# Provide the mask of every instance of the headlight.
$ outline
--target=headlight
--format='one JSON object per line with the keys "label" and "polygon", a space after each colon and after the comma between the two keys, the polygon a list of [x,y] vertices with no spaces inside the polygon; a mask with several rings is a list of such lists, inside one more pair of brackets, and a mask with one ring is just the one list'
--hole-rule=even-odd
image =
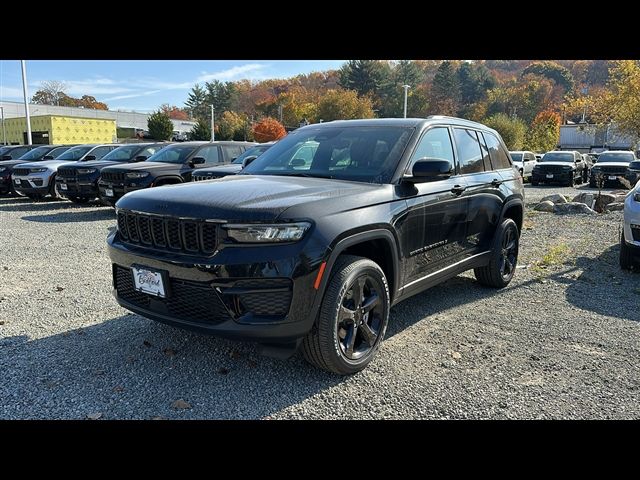
{"label": "headlight", "polygon": [[127,173],[126,176],[127,178],[134,179],[147,177],[149,174],[149,172],[130,172],[132,173]]}
{"label": "headlight", "polygon": [[94,173],[98,170],[95,168],[79,168],[78,170],[77,168],[77,173],[81,175]]}
{"label": "headlight", "polygon": [[590,169],[594,172],[596,172],[600,171],[601,167],[595,166]]}
{"label": "headlight", "polygon": [[239,243],[265,243],[288,242],[294,242],[300,240],[306,231],[310,228],[311,224],[307,222],[301,222],[297,223],[268,225],[264,224],[228,225],[223,226],[227,231],[228,237]]}
{"label": "headlight", "polygon": [[32,173],[42,173],[47,171],[47,168],[33,168],[29,170],[31,174]]}
{"label": "headlight", "polygon": [[572,170],[572,167],[570,166],[563,166],[563,168],[562,166],[563,170],[568,171]]}

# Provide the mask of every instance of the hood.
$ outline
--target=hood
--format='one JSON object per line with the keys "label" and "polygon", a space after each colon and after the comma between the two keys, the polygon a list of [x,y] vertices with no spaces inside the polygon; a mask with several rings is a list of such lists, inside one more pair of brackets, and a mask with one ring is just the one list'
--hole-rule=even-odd
{"label": "hood", "polygon": [[210,173],[216,174],[217,173],[234,173],[238,172],[242,169],[242,165],[238,164],[228,164],[224,165],[212,167],[197,169],[193,171],[193,175],[206,175]]}
{"label": "hood", "polygon": [[20,161],[21,160],[7,160],[5,161],[0,161],[0,167],[8,167],[11,169],[17,165],[25,163],[24,162],[24,160]]}
{"label": "hood", "polygon": [[625,168],[629,167],[630,162],[601,162],[603,163],[598,163],[594,164],[592,168],[608,167]]}
{"label": "hood", "polygon": [[144,161],[136,163],[119,163],[109,168],[108,172],[123,172],[138,171],[159,172],[166,171],[175,172],[180,171],[184,164],[177,164],[162,162],[155,162]]}
{"label": "hood", "polygon": [[65,164],[78,163],[73,161],[65,160],[62,161],[58,160],[47,160],[45,161],[41,161],[25,163],[21,163],[14,165],[14,167],[18,165],[22,168],[48,168],[52,170],[57,170],[58,167]]}
{"label": "hood", "polygon": [[575,168],[576,164],[571,162],[555,161],[547,161],[545,162],[536,162],[536,166],[571,166],[569,167]]}
{"label": "hood", "polygon": [[80,162],[73,162],[66,165],[64,167],[81,168],[96,168],[101,169],[108,166],[117,165],[129,165],[125,162],[107,161],[97,160],[92,161]]}
{"label": "hood", "polygon": [[269,222],[275,220],[289,208],[291,214],[306,218],[314,218],[315,214],[325,216],[329,213],[347,210],[384,201],[391,198],[393,186],[314,178],[270,176],[233,175],[214,180],[141,190],[127,194],[118,201],[116,207],[169,216],[185,216],[204,219],[217,219],[234,222]]}

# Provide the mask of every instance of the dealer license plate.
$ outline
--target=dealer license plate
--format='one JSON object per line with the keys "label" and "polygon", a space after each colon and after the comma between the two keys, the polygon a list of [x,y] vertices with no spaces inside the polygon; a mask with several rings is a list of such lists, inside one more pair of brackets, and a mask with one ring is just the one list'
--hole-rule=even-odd
{"label": "dealer license plate", "polygon": [[546,178],[552,178],[555,176],[552,174],[546,174]]}
{"label": "dealer license plate", "polygon": [[113,197],[114,195],[113,189],[105,189],[105,195],[109,197]]}
{"label": "dealer license plate", "polygon": [[60,185],[60,189],[66,191],[68,188],[66,183],[61,183]]}
{"label": "dealer license plate", "polygon": [[162,275],[160,272],[143,267],[131,267],[134,278],[135,289],[138,291],[160,297],[165,299],[166,295]]}
{"label": "dealer license plate", "polygon": [[611,180],[617,180],[617,177],[615,176],[609,176],[608,179]]}

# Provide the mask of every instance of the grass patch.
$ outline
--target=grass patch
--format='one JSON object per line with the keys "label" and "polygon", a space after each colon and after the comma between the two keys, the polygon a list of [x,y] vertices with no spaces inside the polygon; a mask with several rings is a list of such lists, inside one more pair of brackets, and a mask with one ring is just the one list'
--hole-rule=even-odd
{"label": "grass patch", "polygon": [[561,243],[551,247],[541,259],[533,263],[532,270],[540,274],[550,267],[563,264],[568,258],[571,252],[569,245],[565,243]]}

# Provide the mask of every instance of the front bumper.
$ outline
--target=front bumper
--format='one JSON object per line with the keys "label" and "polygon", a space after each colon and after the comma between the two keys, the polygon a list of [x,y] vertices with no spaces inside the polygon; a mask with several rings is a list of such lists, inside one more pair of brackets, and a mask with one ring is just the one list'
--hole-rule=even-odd
{"label": "front bumper", "polygon": [[633,198],[633,193],[630,193],[625,200],[623,217],[624,219],[624,236],[627,244],[632,247],[640,248],[640,202],[635,201]]}
{"label": "front bumper", "polygon": [[5,175],[0,175],[0,194],[5,194],[9,192],[11,188],[11,183],[12,181],[10,172]]}
{"label": "front bumper", "polygon": [[86,198],[90,198],[90,199],[98,197],[99,193],[97,183],[96,181],[86,180],[76,178],[62,177],[57,177],[55,181],[56,181],[58,191],[61,196],[67,198],[75,197]]}
{"label": "front bumper", "polygon": [[[105,182],[99,181],[97,186],[98,190],[98,195],[101,201],[105,204],[114,207],[118,200],[124,196],[127,193],[150,187],[152,182],[151,181],[147,184],[132,186],[125,183]],[[106,195],[110,191],[114,195]]]}
{"label": "front bumper", "polygon": [[[195,256],[169,252],[154,251],[121,242],[116,231],[108,239],[108,248],[113,267],[113,284],[115,298],[121,306],[150,319],[180,327],[218,336],[264,343],[287,343],[304,337],[311,327],[315,318],[314,305],[316,294],[314,283],[323,255],[321,249],[314,249],[316,258],[307,252],[301,253],[305,243],[276,246],[236,247],[221,248],[211,257]],[[131,268],[134,264],[163,272],[168,296],[163,299],[135,291]]]}
{"label": "front bumper", "polygon": [[589,179],[591,184],[596,182],[596,175],[600,173],[604,176],[604,185],[623,185],[620,181],[621,178],[626,178],[625,174],[614,173],[610,173],[598,172],[591,171]]}
{"label": "front bumper", "polygon": [[13,187],[18,192],[26,195],[33,194],[45,194],[49,192],[50,186],[51,174],[44,173],[42,174],[31,174],[27,176],[19,176],[13,175],[12,178]]}
{"label": "front bumper", "polygon": [[[571,170],[567,172],[552,172],[548,173],[544,172],[532,172],[531,177],[532,182],[544,183],[565,183],[569,182],[574,174]],[[552,174],[551,178],[547,177]]]}

